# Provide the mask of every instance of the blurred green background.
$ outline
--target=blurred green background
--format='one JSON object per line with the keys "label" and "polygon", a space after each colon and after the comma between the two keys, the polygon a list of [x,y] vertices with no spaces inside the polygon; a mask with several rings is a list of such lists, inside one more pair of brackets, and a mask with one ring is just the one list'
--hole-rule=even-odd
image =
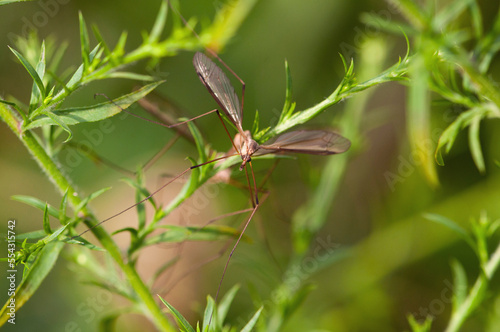
{"label": "blurred green background", "polygon": [[[319,245],[326,242],[335,250],[351,249],[327,269],[309,272],[304,262],[305,276],[316,287],[285,328],[289,331],[401,331],[409,328],[405,317],[412,312],[421,320],[424,312],[435,315],[435,331],[446,325],[450,311],[451,258],[456,258],[463,263],[471,281],[479,274],[477,260],[470,248],[451,231],[422,217],[423,212],[439,213],[465,226],[484,210],[492,220],[500,217],[500,175],[493,161],[500,160],[498,121],[484,122],[481,127],[481,142],[487,165],[486,174],[479,174],[470,156],[466,134],[462,133],[449,155],[445,157],[446,166],[438,169],[440,186],[432,190],[412,158],[405,130],[405,87],[392,83],[377,88],[367,102],[361,137],[350,137],[355,147],[336,200],[323,202],[330,207],[327,224],[318,236]],[[320,102],[333,91],[343,77],[343,67],[339,53],[356,62],[364,50],[363,38],[374,38],[383,49],[372,57],[385,55],[384,69],[405,55],[407,45],[401,37],[366,28],[359,18],[365,12],[384,14],[395,20],[401,19],[383,1],[268,0],[258,2],[221,57],[246,83],[244,128],[251,128],[255,111],[259,109],[261,127],[272,124],[283,105],[285,88],[285,58],[291,67],[294,97],[299,111]],[[290,220],[295,210],[313,194],[327,158],[337,157],[301,156],[279,162],[267,185],[270,195],[259,210],[248,232],[254,242],[240,244],[232,260],[222,288],[223,292],[236,283],[244,284],[228,317],[236,323],[247,321],[253,309],[246,282],[252,283],[265,299],[280,280],[290,246]],[[41,38],[53,37],[70,42],[63,67],[80,62],[78,11],[82,12],[88,24],[96,23],[112,46],[124,29],[128,31],[130,49],[141,42],[141,31],[150,29],[161,1],[137,2],[55,1],[29,2],[0,7],[0,23],[3,32],[0,36],[0,92],[2,96],[13,95],[24,102],[28,101],[32,81],[6,46],[13,46],[12,34],[22,34],[29,24],[35,25]],[[95,331],[97,320],[92,316],[123,303],[79,282],[78,272],[61,260],[33,298],[19,311],[15,327],[7,325],[3,330],[65,331],[74,323],[83,331]],[[8,219],[16,219],[18,233],[41,228],[41,212],[9,199],[14,194],[32,195],[55,205],[59,204],[60,196],[12,133],[3,123],[0,132],[0,217],[3,233]],[[196,320],[208,294],[215,295],[226,255],[191,274],[166,293],[171,281],[217,252],[222,245],[186,243],[182,248],[160,247],[145,251],[140,261],[141,275],[150,276],[153,270],[176,254],[182,256],[179,265],[164,285],[155,285],[158,292],[192,321]],[[96,151],[120,166],[133,170],[157,152],[173,136],[172,132],[135,118],[115,116],[110,133],[95,137],[99,124],[75,127],[75,142],[97,139]],[[62,155],[61,162],[82,192],[89,193],[106,186],[113,188],[93,203],[92,209],[103,219],[131,205],[134,200],[133,191],[119,180],[122,175],[102,165],[97,165],[71,152]],[[167,81],[156,91],[180,107],[188,118],[213,109],[216,105],[197,77],[192,64],[193,52],[162,60],[153,73]],[[218,194],[207,202],[202,195],[193,198],[165,222],[200,224],[218,215],[248,207],[247,192],[230,186],[217,185]],[[155,188],[161,183],[163,174],[174,175],[189,166],[186,156],[196,157],[196,149],[181,139],[147,174],[148,187]],[[464,331],[497,331],[500,325],[500,300],[497,283],[492,282],[491,297],[465,325]],[[79,91],[66,102],[67,106],[94,104],[94,93],[116,97],[132,90],[139,83],[117,79],[90,85]],[[207,140],[218,151],[229,150],[230,144],[215,115],[196,122]],[[218,1],[182,1],[181,10],[185,17],[197,16],[201,23],[209,22],[220,5]],[[352,99],[329,109],[306,126],[312,128],[328,128]],[[449,123],[448,116],[457,110],[436,106],[433,110],[435,128],[444,129]],[[120,330],[144,329],[145,319],[130,315],[119,321]],[[489,26],[498,7],[495,1],[481,1],[485,25]],[[134,221],[132,212],[107,223],[108,229],[117,229]],[[257,178],[262,179],[273,164],[269,159],[254,162]],[[158,197],[166,204],[179,188],[180,184],[169,188]],[[231,218],[227,222],[237,226],[245,218]],[[499,76],[497,60],[492,66],[494,78]],[[237,181],[244,182],[243,173],[233,173]],[[136,105],[132,110],[144,114]],[[144,63],[135,66],[139,72]],[[2,285],[6,282],[2,270]]]}

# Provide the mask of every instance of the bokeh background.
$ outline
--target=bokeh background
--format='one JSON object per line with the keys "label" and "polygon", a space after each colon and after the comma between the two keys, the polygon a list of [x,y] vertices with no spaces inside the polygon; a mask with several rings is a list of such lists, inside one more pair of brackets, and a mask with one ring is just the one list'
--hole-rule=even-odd
{"label": "bokeh background", "polygon": [[[439,213],[465,226],[471,218],[478,218],[482,212],[494,220],[500,217],[500,175],[493,161],[500,160],[498,148],[498,121],[485,121],[481,127],[481,141],[487,164],[486,174],[480,174],[471,159],[466,134],[462,134],[438,171],[440,186],[432,189],[412,158],[406,134],[405,111],[406,89],[401,84],[391,83],[376,88],[368,99],[360,137],[348,137],[354,142],[348,167],[335,200],[323,202],[328,207],[328,222],[318,235],[318,243],[330,243],[325,252],[350,248],[349,253],[325,269],[306,271],[303,277],[315,287],[286,327],[287,331],[401,331],[409,328],[405,317],[411,312],[421,320],[426,312],[435,316],[435,331],[441,330],[449,318],[452,276],[449,262],[454,258],[462,262],[471,281],[479,274],[477,259],[471,249],[447,228],[424,219],[424,212]],[[376,41],[372,57],[382,57],[385,69],[407,53],[404,38],[368,28],[360,21],[360,15],[367,12],[389,14],[390,20],[401,20],[383,1],[268,0],[258,2],[220,57],[246,82],[244,128],[251,128],[255,111],[259,110],[262,127],[270,124],[283,107],[285,88],[285,58],[291,67],[294,97],[299,111],[319,103],[336,88],[343,76],[343,67],[339,53],[354,60],[355,66],[364,49],[366,37]],[[253,311],[247,284],[252,284],[264,299],[280,280],[290,247],[290,221],[296,209],[313,194],[328,158],[336,157],[299,156],[280,161],[266,186],[270,192],[247,233],[254,242],[241,244],[234,255],[222,288],[222,293],[238,282],[243,284],[228,318],[237,324],[247,319]],[[27,103],[32,81],[6,46],[13,45],[12,34],[23,34],[28,25],[35,25],[41,38],[53,37],[70,43],[62,67],[80,63],[78,11],[82,12],[88,24],[96,24],[112,46],[123,30],[127,30],[129,49],[141,42],[141,31],[150,30],[161,1],[136,2],[66,1],[16,3],[0,7],[0,73],[0,92],[2,96],[12,95]],[[84,285],[85,275],[62,258],[34,297],[18,313],[16,326],[6,326],[4,330],[64,331],[74,321],[83,332],[97,329],[98,316],[107,310],[125,304],[118,298],[109,298],[93,287]],[[179,265],[154,288],[193,322],[198,319],[208,294],[214,296],[227,255],[200,268],[172,286],[172,281],[218,252],[223,244],[186,243],[182,248],[161,246],[145,251],[139,265],[144,277],[176,255],[180,256]],[[41,229],[42,213],[10,199],[15,194],[32,195],[57,206],[61,197],[13,135],[3,123],[0,128],[0,217],[3,233],[8,219],[16,219],[18,233]],[[135,118],[117,116],[112,121],[112,131],[96,138],[95,151],[118,165],[133,170],[154,155],[173,136],[173,132]],[[61,162],[81,191],[87,194],[106,186],[113,188],[94,202],[92,208],[102,220],[134,203],[134,191],[119,180],[123,175],[104,165],[97,165],[77,154],[66,152],[61,155]],[[160,62],[153,73],[167,81],[156,92],[177,105],[184,116],[191,117],[213,109],[215,104],[197,77],[192,66],[192,52],[184,52]],[[246,191],[227,185],[216,185],[185,204],[164,222],[201,224],[218,215],[249,207]],[[188,167],[187,156],[196,157],[196,148],[180,139],[146,174],[148,186],[155,189],[164,179],[163,175],[172,176]],[[89,85],[66,101],[67,106],[93,104],[95,92],[114,97],[127,93],[140,83],[118,79]],[[500,325],[500,299],[494,281],[489,299],[465,325],[464,331],[496,331]],[[209,116],[197,122],[207,141],[218,151],[228,151],[230,144],[216,117]],[[185,17],[196,16],[202,22],[209,22],[220,5],[219,1],[182,1],[181,10]],[[334,106],[307,124],[308,128],[330,128],[353,99]],[[153,328],[142,318],[129,314],[118,322],[120,331]],[[75,142],[88,141],[97,128],[98,124],[75,127]],[[499,8],[496,1],[480,1],[487,27]],[[457,110],[435,107],[436,127],[444,129],[449,115]],[[135,216],[132,212],[107,223],[110,230],[133,224]],[[265,177],[274,162],[263,160],[254,163],[257,179]],[[167,204],[183,183],[176,183],[157,197]],[[245,221],[242,216],[221,221],[234,225]],[[233,172],[235,181],[245,182],[242,173]],[[498,77],[498,61],[493,63],[492,76]],[[134,68],[141,71],[145,63],[139,63]],[[8,298],[3,286],[0,298]],[[128,237],[119,235],[124,246]],[[133,108],[139,114],[145,113],[137,106]]]}

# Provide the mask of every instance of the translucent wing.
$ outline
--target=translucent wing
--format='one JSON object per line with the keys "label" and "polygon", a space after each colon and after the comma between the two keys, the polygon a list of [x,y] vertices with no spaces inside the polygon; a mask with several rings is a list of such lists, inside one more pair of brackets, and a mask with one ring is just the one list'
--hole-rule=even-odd
{"label": "translucent wing", "polygon": [[238,96],[237,96],[231,83],[224,72],[211,60],[208,57],[198,51],[194,56],[193,63],[196,71],[202,82],[207,88],[228,118],[235,124],[239,131],[242,131],[241,122],[242,124],[242,111]]}
{"label": "translucent wing", "polygon": [[351,144],[349,140],[336,133],[320,130],[301,130],[287,133],[279,136],[269,143],[259,146],[266,151],[261,150],[254,154],[255,155],[279,152],[289,152],[319,155],[325,155],[341,153],[347,151],[350,147]]}

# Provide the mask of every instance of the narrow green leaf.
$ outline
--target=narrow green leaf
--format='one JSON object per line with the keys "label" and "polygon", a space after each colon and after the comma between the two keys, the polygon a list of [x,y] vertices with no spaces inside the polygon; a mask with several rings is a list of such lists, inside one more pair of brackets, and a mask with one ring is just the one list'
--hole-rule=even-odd
{"label": "narrow green leaf", "polygon": [[66,213],[68,201],[68,189],[67,189],[64,194],[61,201],[59,212],[59,217],[58,217],[61,224],[61,225],[65,225],[68,218],[67,219]]}
{"label": "narrow green leaf", "polygon": [[90,51],[89,38],[87,28],[81,11],[79,11],[79,17],[80,33],[81,53],[83,65],[84,70],[85,70],[89,67],[90,63]]}
{"label": "narrow green leaf", "polygon": [[260,119],[259,118],[259,114],[258,110],[256,110],[254,119],[251,131],[253,137],[257,132],[258,134],[259,128],[259,123]]}
{"label": "narrow green leaf", "polygon": [[[34,81],[32,86],[32,90],[30,100],[30,110],[35,109],[40,102],[43,103],[45,99],[45,91],[40,90],[36,82]],[[36,67],[36,71],[38,76],[43,84],[43,80],[45,73],[45,42],[42,42],[40,56],[38,63]]]}
{"label": "narrow green leaf", "polygon": [[489,224],[489,226],[487,230],[487,234],[488,236],[492,236],[500,227],[500,219],[497,219]]}
{"label": "narrow green leaf", "polygon": [[93,72],[101,63],[102,55],[104,52],[103,46],[102,48],[100,44],[99,44],[93,49],[97,52],[91,52],[89,56],[90,63],[89,70],[91,72]]}
{"label": "narrow green leaf", "polygon": [[480,137],[479,133],[480,127],[481,116],[476,116],[472,121],[469,128],[469,144],[472,156],[475,164],[478,169],[481,173],[485,173],[485,164],[481,148],[480,141]]}
{"label": "narrow green leaf", "polygon": [[96,191],[97,192],[94,192],[85,198],[75,209],[75,217],[77,216],[79,212],[87,206],[89,202],[96,198],[102,194],[110,189],[111,189],[111,187],[107,187]]}
{"label": "narrow green leaf", "polygon": [[64,143],[70,141],[73,135],[72,132],[66,123],[65,123],[63,118],[57,115],[50,111],[46,111],[42,113],[47,116],[57,125],[66,132],[68,133],[68,136],[64,142]]}
{"label": "narrow green leaf", "polygon": [[[145,203],[140,203],[142,204],[138,204],[136,208],[138,217],[138,228],[139,230],[143,230],[146,224],[146,214]],[[137,178],[137,182],[143,189],[144,187],[144,175],[142,169],[139,167],[136,178]],[[138,203],[143,200],[143,198],[150,196],[150,193],[146,196],[141,195],[142,191],[138,190],[136,190],[136,203]],[[155,211],[158,211],[158,208],[155,208]],[[151,196],[150,200],[153,198]]]}
{"label": "narrow green leaf", "polygon": [[450,3],[437,14],[435,16],[433,20],[433,25],[437,32],[438,31],[445,30],[450,22],[457,20],[459,15],[467,9],[471,2],[475,0],[463,0],[461,1],[455,1],[452,3]]}
{"label": "narrow green leaf", "polygon": [[200,132],[194,123],[193,121],[187,123],[193,138],[194,138],[197,149],[199,156],[199,163],[202,163],[207,161],[207,156],[205,152],[205,147],[204,142],[202,136]]}
{"label": "narrow green leaf", "polygon": [[0,0],[0,5],[5,5],[18,2],[23,2],[34,1],[36,0]]}
{"label": "narrow green leaf", "polygon": [[[147,189],[143,187],[139,184],[132,180],[128,178],[125,178],[121,180],[128,184],[132,187],[134,188],[142,194],[143,198],[150,196],[151,194]],[[158,206],[156,203],[153,196],[148,201],[151,203],[155,210],[159,209],[158,208]]]}
{"label": "narrow green leaf", "polygon": [[46,236],[47,235],[45,231],[43,230],[37,230],[39,231],[35,231],[16,235],[16,240],[26,240],[24,239],[33,240],[38,240]]}
{"label": "narrow green leaf", "polygon": [[67,237],[61,240],[65,243],[71,244],[75,244],[83,246],[91,250],[102,251],[100,252],[104,252],[107,251],[91,243],[82,237],[76,236],[77,237],[71,238]]}
{"label": "narrow green leaf", "polygon": [[[253,7],[257,2],[257,0],[248,0],[246,1],[238,1],[222,2],[218,9],[210,27],[209,31],[206,31],[206,35],[203,33],[200,40],[207,40],[203,36],[211,37],[208,43],[219,46],[226,45],[231,38],[235,35],[237,30],[249,14]],[[188,22],[189,26],[193,27],[195,25]]]}
{"label": "narrow green leaf", "polygon": [[94,35],[96,38],[100,46],[102,46],[102,48],[106,55],[111,58],[111,51],[103,38],[97,25],[93,24],[92,24],[91,28],[92,28]]}
{"label": "narrow green leaf", "polygon": [[285,102],[278,123],[280,123],[287,119],[291,116],[294,109],[292,99],[292,81],[291,74],[288,62],[286,61],[285,61],[286,83]]}
{"label": "narrow green leaf", "polygon": [[54,53],[50,62],[48,72],[52,77],[53,78],[57,80],[56,77],[55,73],[56,73],[59,67],[61,61],[68,47],[68,42],[62,42],[57,48]]}
{"label": "narrow green leaf", "polygon": [[239,285],[235,285],[227,292],[221,300],[219,305],[218,308],[218,324],[219,326],[223,326],[226,316],[234,299],[236,294],[240,288],[240,286]]}
{"label": "narrow green leaf", "polygon": [[453,274],[453,291],[454,295],[453,300],[453,312],[456,312],[466,299],[467,295],[467,291],[468,289],[466,272],[460,262],[454,259],[451,263],[452,270]]}
{"label": "narrow green leaf", "polygon": [[165,27],[168,11],[168,5],[166,1],[162,1],[161,4],[159,11],[148,39],[149,44],[153,44],[159,41],[161,37],[161,35]]}
{"label": "narrow green leaf", "polygon": [[218,319],[217,317],[216,306],[215,302],[211,296],[207,296],[207,304],[204,312],[202,330],[205,332],[215,331],[219,331],[221,326],[217,326]]}
{"label": "narrow green leaf", "polygon": [[43,218],[43,228],[46,234],[48,235],[52,234],[52,230],[51,230],[49,217],[48,210],[48,204],[45,205],[45,206]]}
{"label": "narrow green leaf", "polygon": [[113,55],[114,53],[115,57],[119,57],[123,55],[125,52],[125,47],[128,35],[127,32],[123,31],[113,51]]}
{"label": "narrow green leaf", "polygon": [[130,227],[125,227],[127,228],[122,228],[118,230],[113,232],[113,236],[114,235],[119,233],[128,232],[134,237],[137,237],[138,232],[137,229]]}
{"label": "narrow green leaf", "polygon": [[34,81],[40,91],[41,96],[45,96],[45,88],[43,83],[37,72],[27,60],[18,52],[14,49],[9,46],[9,48],[14,54],[25,68]]}
{"label": "narrow green leaf", "polygon": [[133,80],[151,82],[156,80],[153,76],[140,74],[129,72],[113,72],[108,75],[109,78],[118,78],[129,79]]}
{"label": "narrow green leaf", "polygon": [[54,232],[42,240],[46,244],[51,242],[57,239],[59,236],[61,234],[68,228],[69,224],[68,224],[59,228]]}
{"label": "narrow green leaf", "polygon": [[439,165],[444,165],[442,155],[442,150],[444,146],[445,152],[449,153],[461,129],[469,125],[469,124],[477,114],[479,108],[471,108],[471,109],[463,113],[452,122],[442,133],[438,141],[438,144],[435,153],[435,158]]}
{"label": "narrow green leaf", "polygon": [[429,220],[443,225],[454,231],[463,239],[474,249],[475,248],[475,244],[473,240],[466,230],[459,226],[458,224],[451,220],[443,216],[437,214],[429,213],[425,213],[424,212],[423,217]]}
{"label": "narrow green leaf", "polygon": [[[149,84],[131,93],[115,99],[111,102],[106,102],[95,105],[75,108],[62,109],[51,112],[54,114],[68,126],[82,123],[99,121],[113,116],[121,112],[132,104],[146,95],[157,87],[162,81]],[[27,125],[26,129],[31,129],[46,125],[58,125],[49,117],[45,116],[41,116]]]}
{"label": "narrow green leaf", "polygon": [[[36,208],[42,211],[45,211],[46,203],[36,198],[30,196],[20,195],[15,195],[10,198],[12,199],[21,202]],[[57,218],[59,217],[59,211],[53,207],[52,208],[49,204],[48,209],[48,211],[49,215],[54,217]]]}
{"label": "narrow green leaf", "polygon": [[[211,225],[204,227],[185,227],[173,225],[161,225],[157,227],[159,228],[167,230],[155,236],[148,237],[145,242],[146,245],[152,245],[160,243],[177,243],[187,241],[215,241],[220,239],[224,239],[229,237],[236,238],[240,237],[240,232],[236,229],[227,226],[219,225]],[[251,242],[248,236],[243,235],[242,241]]]}
{"label": "narrow green leaf", "polygon": [[166,305],[171,312],[177,322],[178,325],[181,329],[181,331],[192,332],[196,332],[193,328],[183,316],[172,306],[159,295],[158,296],[162,302]]}
{"label": "narrow green leaf", "polygon": [[66,85],[64,90],[68,90],[70,91],[76,88],[81,81],[83,76],[84,68],[83,64],[79,66],[79,67],[74,73]]}
{"label": "narrow green leaf", "polygon": [[17,288],[15,294],[7,300],[6,304],[3,307],[0,312],[0,326],[10,317],[6,313],[10,310],[7,306],[14,297],[15,295],[16,310],[19,310],[31,297],[43,281],[54,266],[60,252],[64,246],[64,243],[55,241],[45,245],[36,257],[30,269],[25,274],[23,279]]}
{"label": "narrow green leaf", "polygon": [[251,332],[258,320],[263,309],[263,307],[260,307],[250,320],[244,327],[241,331],[242,332]]}
{"label": "narrow green leaf", "polygon": [[148,283],[152,287],[153,284],[158,281],[158,279],[165,271],[174,266],[179,262],[181,256],[177,256],[167,261],[155,271],[153,275]]}
{"label": "narrow green leaf", "polygon": [[475,38],[478,40],[482,39],[483,33],[483,21],[481,11],[479,5],[477,1],[470,1],[469,3],[469,7],[472,24],[473,29]]}

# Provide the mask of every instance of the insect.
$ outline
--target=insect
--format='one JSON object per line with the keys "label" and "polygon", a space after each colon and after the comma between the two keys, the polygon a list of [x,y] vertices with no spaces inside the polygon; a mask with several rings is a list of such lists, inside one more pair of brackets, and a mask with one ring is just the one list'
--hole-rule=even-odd
{"label": "insect", "polygon": [[256,156],[271,153],[299,153],[317,155],[328,155],[341,153],[347,151],[351,144],[349,140],[333,132],[321,130],[302,130],[289,132],[278,136],[266,144],[258,144],[252,137],[250,132],[242,129],[244,88],[242,90],[242,102],[240,103],[232,85],[224,72],[212,60],[202,53],[198,52],[194,55],[193,64],[200,79],[227,117],[237,128],[238,133],[232,142],[235,149],[242,159],[240,170],[246,169],[246,164],[250,166],[255,194],[254,208],[243,227],[240,235],[230,253],[225,265],[216,295],[217,299],[221,284],[227,269],[230,259],[250,222],[259,206],[258,192],[252,166],[252,156]]}

